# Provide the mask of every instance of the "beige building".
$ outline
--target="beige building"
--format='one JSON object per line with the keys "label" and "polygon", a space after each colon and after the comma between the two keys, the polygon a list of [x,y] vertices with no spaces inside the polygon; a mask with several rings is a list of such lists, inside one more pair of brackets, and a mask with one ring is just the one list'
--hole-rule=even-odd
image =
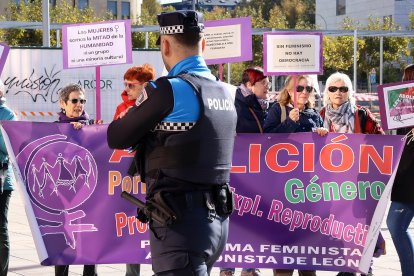
{"label": "beige building", "polygon": [[[114,19],[131,19],[132,24],[137,23],[137,21],[141,15],[141,10],[142,0],[49,0],[50,5],[56,5],[57,2],[62,1],[66,1],[76,7],[81,9],[87,7],[91,7],[99,17],[108,12],[112,13]],[[4,11],[10,1],[0,0],[0,11]],[[11,0],[17,3],[32,1],[30,0]]]}

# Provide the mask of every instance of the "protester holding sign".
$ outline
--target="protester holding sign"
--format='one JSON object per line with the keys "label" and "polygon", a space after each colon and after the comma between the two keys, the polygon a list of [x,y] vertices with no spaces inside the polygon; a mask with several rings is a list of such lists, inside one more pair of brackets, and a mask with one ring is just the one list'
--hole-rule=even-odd
{"label": "protester holding sign", "polygon": [[[325,128],[323,128],[323,122],[320,116],[313,107],[315,103],[315,91],[312,85],[311,79],[306,75],[300,75],[298,76],[288,76],[278,98],[278,104],[274,104],[270,110],[268,116],[265,121],[264,128],[264,132],[275,133],[285,133],[306,132],[310,132],[314,131],[323,136],[329,131]],[[297,79],[296,93],[294,93],[294,78]],[[294,107],[294,94],[296,97],[297,107]]]}
{"label": "protester holding sign", "polygon": [[[306,75],[300,75],[298,76],[288,76],[285,81],[285,84],[281,91],[278,99],[278,103],[273,105],[269,112],[264,125],[265,132],[276,133],[285,133],[308,132],[316,131],[321,136],[327,135],[328,131],[325,127],[324,129],[322,119],[313,107],[314,107],[315,97],[315,92],[310,77]],[[274,269],[273,272],[275,276],[289,276],[293,275],[293,269]],[[316,276],[316,271],[314,270],[299,270],[299,276]],[[295,95],[296,97],[296,107],[293,106]],[[297,85],[295,88],[295,83],[297,80]],[[294,93],[294,89],[296,89],[296,93]]]}
{"label": "protester holding sign", "polygon": [[[400,260],[402,275],[407,276],[414,275],[414,246],[408,228],[414,216],[414,187],[413,182],[414,160],[414,128],[409,127],[405,128],[397,129],[397,134],[401,135],[405,135],[406,143],[404,150],[402,154],[392,190],[391,199],[391,203],[387,219],[387,225],[389,230]],[[404,70],[403,81],[414,81],[414,64],[410,64]]]}
{"label": "protester holding sign", "polygon": [[155,76],[155,71],[153,67],[149,64],[145,64],[141,66],[135,66],[128,69],[124,75],[124,84],[125,90],[122,92],[121,97],[123,101],[121,104],[119,104],[114,115],[113,120],[117,119],[125,114],[125,110],[135,105],[136,101],[140,102],[141,98],[143,99],[144,96],[143,91],[147,85],[149,80],[154,80]]}
{"label": "protester holding sign", "polygon": [[[69,84],[62,88],[59,94],[59,103],[61,110],[57,123],[71,123],[75,129],[81,129],[85,125],[95,124],[96,123],[101,124],[103,121],[96,121],[89,118],[89,116],[84,109],[86,103],[85,94],[85,90],[80,85],[76,84]],[[55,267],[55,276],[68,276],[69,270],[69,265],[59,265]],[[83,276],[96,276],[97,274],[96,265],[84,265]]]}
{"label": "protester holding sign", "polygon": [[[242,77],[242,83],[236,91],[235,101],[235,105],[238,117],[237,118],[237,127],[236,129],[237,133],[263,133],[263,126],[269,106],[268,94],[270,86],[269,78],[265,76],[262,68],[258,67],[252,67],[244,70]],[[259,269],[251,268],[243,268],[240,276],[257,276],[261,275]],[[220,276],[225,276],[234,275],[236,269],[232,268],[220,268]]]}
{"label": "protester holding sign", "polygon": [[[13,173],[12,168],[9,164],[9,158],[3,137],[0,132],[0,276],[6,276],[8,272],[10,245],[8,231],[8,220],[7,218],[9,205],[11,194],[14,189],[13,182]],[[0,79],[0,120],[17,120],[12,110],[5,105],[6,100],[4,96],[5,92],[5,87],[2,81]]]}
{"label": "protester holding sign", "polygon": [[[320,112],[321,115],[324,121],[324,127],[330,130],[330,132],[347,133],[378,134],[385,134],[383,130],[374,116],[366,107],[356,106],[354,94],[351,79],[345,74],[337,72],[327,78],[324,94],[324,106]],[[377,257],[385,253],[385,242],[380,232],[374,254]],[[352,272],[341,272],[336,276],[356,276],[356,273]],[[370,267],[367,275],[372,275],[372,268]]]}
{"label": "protester holding sign", "polygon": [[232,202],[233,196],[228,186],[236,125],[236,114],[232,96],[229,90],[211,74],[202,56],[205,43],[203,36],[204,27],[202,14],[192,10],[181,10],[157,15],[160,28],[160,45],[161,53],[168,75],[150,83],[145,90],[144,100],[130,109],[123,118],[112,122],[108,128],[108,144],[111,148],[126,149],[132,147],[136,148],[136,157],[130,174],[138,172],[148,188],[145,205],[139,208],[138,219],[149,223],[152,267],[156,275],[182,276],[186,275],[203,276],[208,275],[224,248],[227,240],[229,219],[233,206]]}

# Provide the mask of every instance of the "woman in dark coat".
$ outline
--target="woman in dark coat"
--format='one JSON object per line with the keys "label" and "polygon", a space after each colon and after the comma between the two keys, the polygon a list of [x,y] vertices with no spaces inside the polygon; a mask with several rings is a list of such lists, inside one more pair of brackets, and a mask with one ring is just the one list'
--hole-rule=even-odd
{"label": "woman in dark coat", "polygon": [[[263,69],[259,67],[252,67],[244,70],[242,77],[242,83],[236,91],[235,101],[235,105],[238,117],[236,131],[238,133],[263,133],[263,126],[269,106],[268,94],[270,86],[268,77],[264,75]],[[261,275],[259,269],[251,268],[243,268],[240,276],[257,276]],[[233,268],[221,268],[220,276],[234,275],[235,269]]]}
{"label": "woman in dark coat", "polygon": [[[408,230],[408,228],[414,216],[414,185],[413,181],[414,161],[414,128],[409,127],[396,130],[398,135],[405,135],[406,144],[402,154],[392,190],[391,199],[391,203],[387,219],[387,225],[391,234],[392,239],[398,254],[400,261],[402,276],[409,276],[414,275],[414,247],[411,235]],[[410,81],[414,80],[414,63],[405,68],[403,77],[403,81]]]}

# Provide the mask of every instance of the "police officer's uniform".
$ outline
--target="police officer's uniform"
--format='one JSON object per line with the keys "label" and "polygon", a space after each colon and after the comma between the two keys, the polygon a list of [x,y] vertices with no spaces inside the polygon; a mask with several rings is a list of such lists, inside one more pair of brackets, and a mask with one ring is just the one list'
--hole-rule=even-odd
{"label": "police officer's uniform", "polygon": [[[148,185],[147,201],[161,194],[166,203],[174,212],[177,219],[171,224],[166,226],[154,221],[150,221],[151,235],[151,252],[153,269],[157,275],[207,275],[224,248],[228,232],[228,216],[217,214],[216,210],[218,206],[216,192],[218,187],[229,182],[229,178],[236,123],[236,114],[231,94],[211,73],[201,56],[190,56],[176,64],[170,71],[167,77],[163,77],[147,86],[143,100],[130,110],[124,118],[112,122],[108,129],[108,145],[113,148],[137,147],[138,170]],[[190,10],[165,13],[158,16],[161,35],[191,32],[200,32],[204,29],[202,15]]]}

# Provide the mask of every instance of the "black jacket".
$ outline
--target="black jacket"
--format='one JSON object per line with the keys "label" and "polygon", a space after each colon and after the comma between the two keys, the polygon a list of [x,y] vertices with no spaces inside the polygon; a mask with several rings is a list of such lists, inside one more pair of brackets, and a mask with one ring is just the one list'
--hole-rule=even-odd
{"label": "black jacket", "polygon": [[[413,181],[414,159],[414,140],[408,144],[406,144],[402,154],[392,190],[391,199],[393,201],[407,202],[414,203],[414,185]],[[397,129],[397,134],[404,135],[408,133],[412,128]]]}
{"label": "black jacket", "polygon": [[239,87],[236,92],[235,101],[235,105],[237,113],[237,122],[236,133],[260,133],[260,129],[256,120],[252,113],[252,110],[259,121],[263,130],[263,125],[267,114],[267,110],[263,110],[257,98],[254,94],[249,95],[246,97],[243,96]]}

